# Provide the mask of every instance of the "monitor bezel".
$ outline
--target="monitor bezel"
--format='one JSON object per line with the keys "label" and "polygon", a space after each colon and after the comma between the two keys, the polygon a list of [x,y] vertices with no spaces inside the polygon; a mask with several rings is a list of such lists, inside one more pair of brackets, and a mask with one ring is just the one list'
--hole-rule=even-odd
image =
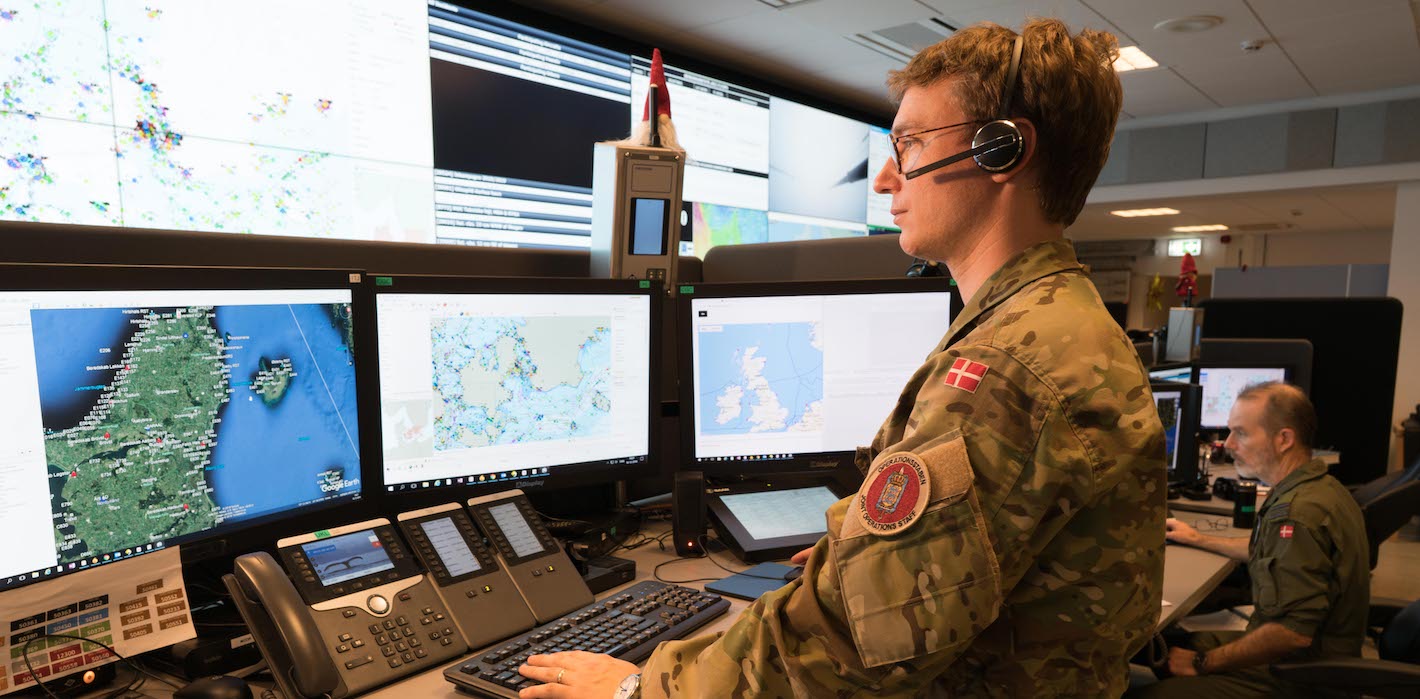
{"label": "monitor bezel", "polygon": [[1178,438],[1175,447],[1176,453],[1193,454],[1192,462],[1181,463],[1169,471],[1167,462],[1166,471],[1170,473],[1169,482],[1192,483],[1198,480],[1199,468],[1199,443],[1198,438],[1202,388],[1199,384],[1165,381],[1152,381],[1150,385],[1151,393],[1159,392],[1178,393],[1182,403]]}
{"label": "monitor bezel", "polygon": [[[0,263],[0,293],[14,291],[244,290],[283,289],[349,289],[353,316],[360,319],[359,302],[363,270],[339,268],[287,268],[199,266],[16,263]],[[370,402],[365,396],[359,375],[363,362],[360,349],[361,323],[356,320],[354,350],[359,438],[361,486],[358,492],[325,501],[229,523],[205,531],[165,540],[163,549],[179,545],[183,564],[228,557],[242,552],[271,547],[279,537],[323,527],[333,518],[357,517],[373,508],[366,440],[371,432]],[[6,585],[1,589],[9,590],[95,568],[91,566]],[[130,557],[126,557],[99,564],[98,568]]]}
{"label": "monitor bezel", "polygon": [[677,364],[679,381],[680,449],[678,470],[702,471],[708,479],[750,478],[781,474],[828,473],[854,467],[854,450],[797,454],[790,458],[757,460],[736,459],[700,463],[696,460],[694,360],[693,355],[692,304],[695,299],[825,295],[838,295],[946,292],[950,294],[948,306],[950,316],[941,326],[943,337],[962,310],[961,294],[952,279],[945,277],[903,278],[769,282],[747,282],[688,284],[681,286],[676,309]]}
{"label": "monitor bezel", "polygon": [[[1285,382],[1292,383],[1296,374],[1296,367],[1285,363],[1269,361],[1259,362],[1194,362],[1190,383],[1200,386],[1200,391],[1204,388],[1201,378],[1201,371],[1209,369],[1283,369]],[[1200,433],[1204,431],[1225,434],[1230,430],[1226,425],[1217,426],[1211,425],[1204,425],[1201,420],[1201,403],[1204,398],[1200,392],[1199,419],[1199,427]]]}
{"label": "monitor bezel", "polygon": [[[656,427],[660,414],[659,358],[664,286],[656,281],[628,279],[509,277],[391,274],[369,273],[366,278],[360,302],[372,320],[360,351],[372,359],[364,365],[364,388],[375,398],[371,406],[373,430],[370,439],[370,462],[371,491],[394,503],[402,510],[516,488],[534,492],[561,490],[577,486],[609,483],[652,476],[660,472],[660,441]],[[526,294],[541,295],[566,294],[641,295],[649,298],[649,351],[647,411],[647,458],[639,464],[608,464],[604,461],[563,464],[561,468],[573,467],[570,472],[556,473],[549,468],[549,473],[477,483],[459,483],[391,490],[385,479],[380,400],[377,296],[389,294],[435,294]]]}
{"label": "monitor bezel", "polygon": [[1187,381],[1173,381],[1154,376],[1155,372],[1187,372],[1191,381],[1192,375],[1192,362],[1170,362],[1146,368],[1146,374],[1151,382],[1189,383]]}

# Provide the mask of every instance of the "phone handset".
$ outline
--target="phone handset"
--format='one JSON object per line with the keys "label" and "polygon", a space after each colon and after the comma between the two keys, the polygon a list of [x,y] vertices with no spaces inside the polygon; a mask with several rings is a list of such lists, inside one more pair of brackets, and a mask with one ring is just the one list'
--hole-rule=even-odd
{"label": "phone handset", "polygon": [[338,669],[325,648],[326,644],[305,603],[282,568],[273,557],[263,551],[239,556],[234,563],[234,573],[222,576],[241,613],[284,692],[290,694],[292,689],[300,697],[319,697],[333,693],[339,682]]}

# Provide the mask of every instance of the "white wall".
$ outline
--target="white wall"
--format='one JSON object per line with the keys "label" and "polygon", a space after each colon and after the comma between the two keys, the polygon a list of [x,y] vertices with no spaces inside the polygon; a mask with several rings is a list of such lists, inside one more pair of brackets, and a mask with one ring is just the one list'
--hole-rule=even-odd
{"label": "white wall", "polygon": [[[1420,180],[1398,184],[1397,191],[1394,230],[1391,245],[1391,267],[1388,292],[1390,296],[1399,299],[1404,306],[1400,351],[1397,374],[1394,422],[1399,424],[1420,402],[1420,276],[1415,270],[1420,267]],[[1399,439],[1392,446],[1392,466],[1398,468],[1400,459]]]}
{"label": "white wall", "polygon": [[1267,237],[1263,264],[1267,266],[1298,266],[1332,264],[1387,264],[1391,258],[1392,234],[1389,230],[1344,233],[1312,233],[1276,234]]}

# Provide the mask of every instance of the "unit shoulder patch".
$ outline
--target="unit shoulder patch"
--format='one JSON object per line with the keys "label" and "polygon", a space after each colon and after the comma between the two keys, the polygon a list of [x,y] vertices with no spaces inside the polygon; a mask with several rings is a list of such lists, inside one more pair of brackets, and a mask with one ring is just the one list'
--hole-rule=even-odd
{"label": "unit shoulder patch", "polygon": [[910,528],[921,516],[930,499],[931,483],[927,467],[917,455],[905,451],[887,455],[873,467],[865,479],[854,504],[855,512],[860,523],[868,532],[881,536],[890,536]]}

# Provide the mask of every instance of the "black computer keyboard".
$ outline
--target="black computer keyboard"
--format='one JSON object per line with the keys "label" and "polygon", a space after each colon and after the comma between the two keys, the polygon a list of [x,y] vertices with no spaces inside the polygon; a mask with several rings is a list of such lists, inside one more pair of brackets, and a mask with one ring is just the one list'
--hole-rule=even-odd
{"label": "black computer keyboard", "polygon": [[518,674],[517,669],[531,655],[577,650],[608,654],[635,664],[645,660],[661,642],[681,638],[727,611],[730,603],[715,594],[653,581],[643,581],[620,593],[589,605],[499,644],[474,653],[472,659],[447,668],[443,675],[459,689],[481,696],[516,697],[518,690],[538,683]]}

